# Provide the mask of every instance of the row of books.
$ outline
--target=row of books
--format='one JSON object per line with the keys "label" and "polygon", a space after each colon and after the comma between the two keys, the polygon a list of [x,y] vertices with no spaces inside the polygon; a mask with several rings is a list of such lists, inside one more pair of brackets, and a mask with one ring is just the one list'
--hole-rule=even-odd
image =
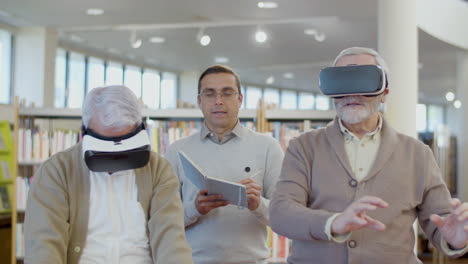
{"label": "row of books", "polygon": [[17,223],[16,226],[16,258],[24,258],[25,254],[25,249],[24,230],[24,224],[22,223]]}
{"label": "row of books", "polygon": [[270,227],[267,227],[267,246],[270,250],[270,261],[275,262],[286,262],[288,255],[289,257],[290,240],[283,236],[277,235],[279,234],[274,233]]}

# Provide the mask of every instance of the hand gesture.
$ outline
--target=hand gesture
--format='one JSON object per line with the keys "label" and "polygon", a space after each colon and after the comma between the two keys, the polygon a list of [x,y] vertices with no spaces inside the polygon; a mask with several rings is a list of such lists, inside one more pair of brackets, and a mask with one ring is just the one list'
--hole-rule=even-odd
{"label": "hand gesture", "polygon": [[457,199],[451,199],[450,204],[452,208],[451,212],[448,216],[442,217],[433,213],[430,217],[430,220],[438,227],[443,237],[452,247],[456,249],[460,249],[465,247],[468,241],[468,203],[461,203],[461,201]]}
{"label": "hand gesture", "polygon": [[248,178],[241,180],[240,183],[246,186],[246,192],[248,200],[248,206],[249,210],[253,211],[257,209],[259,207],[261,200],[262,187],[251,178]]}
{"label": "hand gesture", "polygon": [[389,205],[386,202],[379,198],[374,196],[365,196],[349,205],[343,212],[336,217],[332,223],[331,228],[331,234],[344,234],[367,227],[376,230],[381,231],[385,230],[385,225],[379,221],[376,220],[370,217],[365,213],[368,211],[375,210],[378,208],[385,208]]}
{"label": "hand gesture", "polygon": [[204,215],[208,213],[212,210],[219,207],[223,207],[229,204],[227,201],[223,200],[223,199],[222,195],[208,195],[208,190],[206,189],[202,189],[204,190],[200,190],[196,197],[195,202],[196,208],[200,214]]}

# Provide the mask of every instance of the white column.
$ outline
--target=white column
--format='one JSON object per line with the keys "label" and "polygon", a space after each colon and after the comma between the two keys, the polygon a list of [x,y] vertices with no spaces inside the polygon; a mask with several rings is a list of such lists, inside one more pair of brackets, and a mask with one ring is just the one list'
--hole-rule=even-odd
{"label": "white column", "polygon": [[55,57],[58,41],[57,33],[53,30],[43,28],[35,27],[33,28],[20,28],[15,35],[14,81],[14,93],[22,99],[26,99],[27,103],[33,103],[39,107],[43,106],[52,107],[54,103],[54,81]]}
{"label": "white column", "polygon": [[389,77],[390,82],[389,87],[390,92],[387,98],[387,104],[385,114],[386,118],[394,128],[403,133],[413,137],[417,137],[416,126],[416,107],[418,99],[418,47],[416,11],[416,0],[379,0],[378,51],[384,58],[388,64],[390,70]]}
{"label": "white column", "polygon": [[460,199],[464,201],[468,201],[468,138],[467,134],[468,128],[468,121],[467,123],[468,113],[467,109],[468,103],[468,52],[461,52],[457,57],[457,84],[456,99],[461,101],[462,104],[460,109],[453,109],[457,112],[458,122],[457,140],[458,144],[458,169],[457,167],[458,184],[457,191]]}

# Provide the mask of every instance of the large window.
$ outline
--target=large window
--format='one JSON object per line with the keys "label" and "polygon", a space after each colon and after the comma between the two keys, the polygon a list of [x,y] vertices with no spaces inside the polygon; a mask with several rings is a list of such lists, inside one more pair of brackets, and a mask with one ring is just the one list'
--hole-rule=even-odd
{"label": "large window", "polygon": [[268,104],[274,104],[276,107],[277,108],[279,107],[280,99],[280,93],[278,89],[270,88],[266,88],[264,91],[264,95],[263,95],[265,103]]}
{"label": "large window", "polygon": [[160,76],[159,72],[150,70],[145,70],[143,74],[143,91],[142,97],[144,104],[150,108],[156,109],[159,108],[160,104]]}
{"label": "large window", "polygon": [[87,78],[87,91],[89,91],[94,88],[103,86],[104,84],[104,77],[105,73],[104,60],[93,57],[89,57],[88,59]]}
{"label": "large window", "polygon": [[66,93],[66,83],[67,61],[66,56],[67,54],[65,50],[61,49],[57,49],[55,61],[55,94],[54,105],[58,108],[62,108],[66,106],[66,99],[65,101]]}
{"label": "large window", "polygon": [[177,75],[173,73],[168,72],[164,72],[162,75],[161,88],[161,108],[163,109],[176,108],[177,92]]}
{"label": "large window", "polygon": [[283,90],[281,94],[281,108],[284,109],[297,109],[297,92],[288,90]]}
{"label": "large window", "polygon": [[243,100],[241,106],[241,108],[245,108],[246,106],[245,107],[246,103],[246,88],[245,86],[241,86],[241,92],[243,96]]}
{"label": "large window", "polygon": [[440,125],[444,124],[444,109],[442,106],[438,105],[429,105],[427,111],[427,122],[428,128],[427,126],[428,131],[435,131],[438,125]]}
{"label": "large window", "polygon": [[69,68],[68,91],[69,89],[68,96],[68,107],[73,108],[80,108],[82,105],[84,96],[85,84],[85,56],[81,54],[72,52],[71,51],[69,61]]}
{"label": "large window", "polygon": [[124,85],[131,89],[135,94],[138,98],[140,98],[142,94],[142,77],[141,68],[136,67],[132,66],[126,66],[125,68]]}
{"label": "large window", "polygon": [[115,62],[109,62],[107,66],[106,73],[106,82],[105,80],[106,85],[119,85],[123,84],[123,65]]}
{"label": "large window", "polygon": [[11,33],[0,29],[0,103],[6,104],[10,103],[11,93],[11,49],[12,51],[11,40],[12,38]]}
{"label": "large window", "polygon": [[314,109],[315,105],[315,96],[311,93],[304,92],[300,92],[299,95],[299,109],[304,110],[310,110]]}
{"label": "large window", "polygon": [[246,108],[249,109],[256,109],[258,105],[259,100],[262,98],[262,92],[261,88],[250,86],[246,88]]}
{"label": "large window", "polygon": [[416,126],[417,132],[426,132],[427,126],[427,109],[425,104],[417,104],[416,109]]}
{"label": "large window", "polygon": [[316,100],[316,109],[319,110],[330,110],[330,98],[326,97],[328,96],[321,95],[317,95]]}

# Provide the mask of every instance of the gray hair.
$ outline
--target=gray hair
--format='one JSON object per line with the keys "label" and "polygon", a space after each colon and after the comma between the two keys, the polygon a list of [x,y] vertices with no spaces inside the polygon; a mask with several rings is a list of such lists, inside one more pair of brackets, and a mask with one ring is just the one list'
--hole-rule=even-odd
{"label": "gray hair", "polygon": [[133,125],[139,125],[142,121],[141,104],[133,92],[125,86],[116,85],[114,86],[109,86],[94,88],[86,95],[83,105],[82,121],[84,126],[88,128],[92,120],[96,119],[96,121],[110,128],[118,128]]}
{"label": "gray hair", "polygon": [[374,57],[376,61],[376,64],[382,67],[388,78],[389,73],[389,69],[387,64],[381,55],[376,51],[374,49],[362,47],[352,47],[343,50],[340,53],[336,58],[333,63],[333,66],[336,66],[338,60],[345,56],[354,55],[366,54],[370,55]]}

